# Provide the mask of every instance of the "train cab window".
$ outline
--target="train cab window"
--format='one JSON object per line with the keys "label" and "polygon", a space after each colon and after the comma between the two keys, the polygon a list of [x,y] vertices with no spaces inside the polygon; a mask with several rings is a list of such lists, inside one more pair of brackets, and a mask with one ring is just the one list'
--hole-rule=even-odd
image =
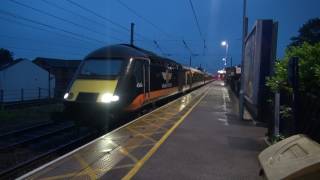
{"label": "train cab window", "polygon": [[81,67],[80,72],[80,76],[114,76],[118,76],[120,73],[122,69],[123,64],[123,60],[119,59],[87,59],[89,60],[85,60]]}

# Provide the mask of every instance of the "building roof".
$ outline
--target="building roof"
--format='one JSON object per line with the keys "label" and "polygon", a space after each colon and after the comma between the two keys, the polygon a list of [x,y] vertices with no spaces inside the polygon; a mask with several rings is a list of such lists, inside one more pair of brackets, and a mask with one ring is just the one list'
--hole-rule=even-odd
{"label": "building roof", "polygon": [[34,63],[44,68],[77,68],[81,62],[81,60],[68,60],[58,59],[48,58],[38,57],[34,59],[33,62]]}
{"label": "building roof", "polygon": [[25,59],[17,59],[19,60],[15,60],[9,63],[5,64],[1,66],[0,67],[0,71],[1,71],[10,67],[24,60]]}

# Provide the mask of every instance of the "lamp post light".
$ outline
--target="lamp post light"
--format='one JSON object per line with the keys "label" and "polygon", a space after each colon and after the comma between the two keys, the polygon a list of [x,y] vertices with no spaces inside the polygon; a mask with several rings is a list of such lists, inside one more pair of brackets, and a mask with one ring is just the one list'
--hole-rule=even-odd
{"label": "lamp post light", "polygon": [[222,60],[224,62],[224,66],[228,65],[227,64],[227,60],[226,57],[223,57]]}
{"label": "lamp post light", "polygon": [[222,41],[221,44],[221,46],[226,47],[226,51],[225,58],[223,58],[224,63],[225,67],[227,65],[228,51],[229,45],[227,41]]}

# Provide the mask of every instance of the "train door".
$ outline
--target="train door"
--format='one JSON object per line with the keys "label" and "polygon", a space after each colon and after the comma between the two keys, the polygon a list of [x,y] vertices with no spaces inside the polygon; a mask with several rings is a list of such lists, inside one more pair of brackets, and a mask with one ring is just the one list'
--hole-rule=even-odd
{"label": "train door", "polygon": [[147,102],[150,98],[150,61],[144,60],[143,63],[144,80],[144,93],[145,99]]}
{"label": "train door", "polygon": [[178,71],[178,90],[179,92],[183,92],[183,89],[185,81],[185,73],[183,69],[181,68],[179,68]]}
{"label": "train door", "polygon": [[192,71],[190,70],[188,70],[187,75],[188,86],[190,86],[187,88],[191,89],[192,87],[193,80]]}
{"label": "train door", "polygon": [[135,63],[135,71],[137,82],[137,88],[138,86],[143,89],[143,92],[142,92],[144,96],[144,103],[150,99],[150,62],[149,60],[141,59],[137,59]]}

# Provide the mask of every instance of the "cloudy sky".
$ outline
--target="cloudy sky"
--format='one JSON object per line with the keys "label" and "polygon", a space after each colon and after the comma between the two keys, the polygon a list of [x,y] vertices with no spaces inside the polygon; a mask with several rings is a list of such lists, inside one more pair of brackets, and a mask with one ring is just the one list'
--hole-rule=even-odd
{"label": "cloudy sky", "polygon": [[[108,44],[128,43],[130,35],[129,31],[131,22],[135,22],[135,45],[169,57],[183,64],[188,64],[190,53],[197,54],[192,60],[193,67],[201,65],[211,72],[223,67],[222,59],[226,50],[220,44],[222,40],[227,40],[229,44],[229,55],[233,57],[234,64],[239,64],[241,55],[242,6],[243,0],[191,0],[170,0],[1,0],[0,13],[0,47],[8,49],[14,53],[15,58],[27,58],[31,60],[37,57],[43,57],[67,59],[81,59],[91,51]],[[320,0],[248,0],[249,30],[253,25],[254,21],[258,19],[272,19],[279,22],[278,47],[278,57],[282,57],[291,37],[296,35],[300,26],[309,19],[320,16]],[[192,4],[199,25],[199,29],[192,9]],[[203,40],[207,41],[205,49]],[[183,39],[188,47],[183,44]]]}

